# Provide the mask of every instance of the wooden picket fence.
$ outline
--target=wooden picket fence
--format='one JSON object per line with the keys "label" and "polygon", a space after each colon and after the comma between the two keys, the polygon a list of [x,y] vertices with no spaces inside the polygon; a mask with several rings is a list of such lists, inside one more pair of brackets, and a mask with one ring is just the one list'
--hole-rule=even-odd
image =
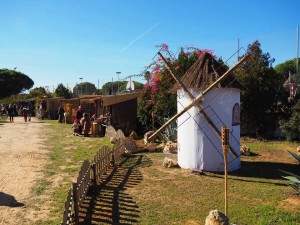
{"label": "wooden picket fence", "polygon": [[93,180],[93,184],[95,185],[99,184],[101,179],[106,178],[103,176],[105,176],[109,167],[114,165],[114,161],[113,154],[114,156],[114,151],[110,151],[112,150],[107,146],[103,146],[96,154],[94,157],[94,159],[92,162]]}
{"label": "wooden picket fence", "polygon": [[73,220],[73,193],[71,188],[68,192],[67,199],[65,203],[64,213],[63,216],[63,220],[62,224],[66,224],[67,225],[72,224]]}
{"label": "wooden picket fence", "polygon": [[78,213],[79,215],[79,210],[86,195],[90,187],[91,183],[91,165],[89,161],[87,160],[85,160],[82,166],[76,183],[73,183],[73,189],[74,209],[74,214],[75,224],[79,224],[79,218]]}
{"label": "wooden picket fence", "polygon": [[74,224],[76,225],[79,224],[79,211],[82,204],[90,188],[95,188],[99,184],[105,180],[113,171],[107,169],[111,167],[116,169],[118,164],[121,160],[124,152],[124,142],[121,134],[119,131],[119,138],[113,149],[112,149],[107,146],[103,146],[96,154],[91,164],[88,160],[84,161],[76,181],[72,186],[72,189],[68,193],[67,199],[65,203],[65,207],[63,216],[63,220],[61,225]]}

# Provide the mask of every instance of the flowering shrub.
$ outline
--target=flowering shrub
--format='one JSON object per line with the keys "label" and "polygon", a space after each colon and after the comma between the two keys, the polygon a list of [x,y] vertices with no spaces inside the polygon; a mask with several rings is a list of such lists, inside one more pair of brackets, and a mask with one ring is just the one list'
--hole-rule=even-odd
{"label": "flowering shrub", "polygon": [[[172,88],[175,83],[175,81],[170,72],[166,67],[162,59],[157,55],[156,59],[146,68],[150,71],[145,72],[145,79],[148,81],[145,85],[138,103],[138,116],[139,122],[143,125],[146,130],[151,129],[150,127],[153,121],[152,122],[154,116],[154,121],[163,120],[163,118],[170,117],[176,113],[176,95],[172,94],[168,92],[170,88]],[[159,52],[163,55],[165,60],[167,61],[175,74],[176,78],[181,78],[191,65],[205,52],[207,52],[213,55],[212,51],[206,49],[202,50],[193,47],[189,47],[181,48],[177,55],[170,51],[169,50],[169,46],[167,44],[163,44],[159,46],[156,46],[160,48]],[[159,123],[154,123],[154,126],[160,127]]]}

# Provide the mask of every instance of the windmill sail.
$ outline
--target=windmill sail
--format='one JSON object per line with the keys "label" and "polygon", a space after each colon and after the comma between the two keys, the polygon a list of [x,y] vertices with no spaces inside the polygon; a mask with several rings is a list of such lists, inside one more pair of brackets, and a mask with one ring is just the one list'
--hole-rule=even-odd
{"label": "windmill sail", "polygon": [[129,81],[126,86],[126,90],[131,91],[135,90],[135,89],[133,81]]}
{"label": "windmill sail", "polygon": [[[161,127],[156,131],[146,140],[144,141],[151,141],[171,123],[175,120],[182,115],[191,108],[195,106],[197,104],[204,98],[205,94],[217,86],[230,75],[231,72],[233,71],[249,57],[249,54],[247,54],[242,58],[226,72],[214,82],[210,85],[202,92],[198,93],[200,94],[194,98],[193,99],[190,103],[191,104],[187,104],[183,110],[179,112],[171,118]],[[230,148],[230,152],[236,157],[238,157],[238,153],[237,155],[236,152]]]}

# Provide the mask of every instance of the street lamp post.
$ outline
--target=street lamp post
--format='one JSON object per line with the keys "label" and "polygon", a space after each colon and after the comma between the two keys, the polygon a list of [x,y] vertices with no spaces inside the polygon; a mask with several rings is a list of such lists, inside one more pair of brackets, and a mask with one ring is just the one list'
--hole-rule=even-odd
{"label": "street lamp post", "polygon": [[82,79],[84,78],[80,77],[79,79],[80,79],[81,92],[81,96],[82,94]]}
{"label": "street lamp post", "polygon": [[118,76],[118,94],[119,92],[119,78],[120,80],[119,75],[122,73],[120,72],[116,72],[116,73]]}

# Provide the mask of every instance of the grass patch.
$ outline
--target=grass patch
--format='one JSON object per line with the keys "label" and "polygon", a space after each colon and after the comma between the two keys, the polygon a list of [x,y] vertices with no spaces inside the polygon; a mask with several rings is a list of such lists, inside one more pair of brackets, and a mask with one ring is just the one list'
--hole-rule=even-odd
{"label": "grass patch", "polygon": [[[40,195],[44,193],[46,189],[49,190],[50,195],[48,201],[51,207],[50,214],[50,219],[36,221],[35,225],[42,224],[59,224],[62,218],[64,203],[66,199],[67,193],[71,186],[72,182],[77,176],[82,163],[86,159],[92,161],[93,157],[98,150],[104,145],[112,146],[107,138],[91,137],[74,137],[72,134],[72,129],[70,124],[61,124],[51,120],[43,120],[47,124],[43,133],[43,136],[46,140],[46,146],[49,150],[49,163],[45,166],[43,179],[37,181],[37,185],[33,190],[34,195]],[[47,201],[45,200],[37,204],[41,205]]]}
{"label": "grass patch", "polygon": [[51,182],[45,179],[40,179],[42,180],[38,180],[36,185],[35,186],[32,190],[32,191],[35,195],[39,195],[43,194],[46,189],[51,183]]}
{"label": "grass patch", "polygon": [[[223,174],[207,173],[203,175],[193,174],[186,170],[178,168],[170,169],[162,166],[164,155],[160,153],[146,153],[136,154],[126,159],[114,176],[110,178],[100,192],[92,193],[83,204],[82,216],[87,216],[86,224],[196,224],[203,225],[206,217],[210,210],[217,208],[224,212],[224,185]],[[296,143],[276,141],[265,141],[247,140],[242,142],[250,147],[253,154],[249,156],[242,156],[242,168],[229,174],[228,186],[229,192],[229,211],[230,222],[238,224],[273,225],[295,225],[300,223],[300,206],[281,207],[286,199],[294,198],[293,190],[287,186],[288,182],[282,178],[277,169],[281,169],[292,172],[299,169],[286,150],[295,150]],[[44,182],[50,182],[43,190],[51,188],[50,219],[40,220],[35,224],[59,224],[62,218],[64,201],[72,182],[77,177],[82,161],[86,159],[91,161],[96,152],[104,145],[110,145],[108,140],[104,138],[95,138],[73,137],[70,125],[59,124],[55,121],[47,121],[48,125],[45,132],[50,161],[45,170]]]}

